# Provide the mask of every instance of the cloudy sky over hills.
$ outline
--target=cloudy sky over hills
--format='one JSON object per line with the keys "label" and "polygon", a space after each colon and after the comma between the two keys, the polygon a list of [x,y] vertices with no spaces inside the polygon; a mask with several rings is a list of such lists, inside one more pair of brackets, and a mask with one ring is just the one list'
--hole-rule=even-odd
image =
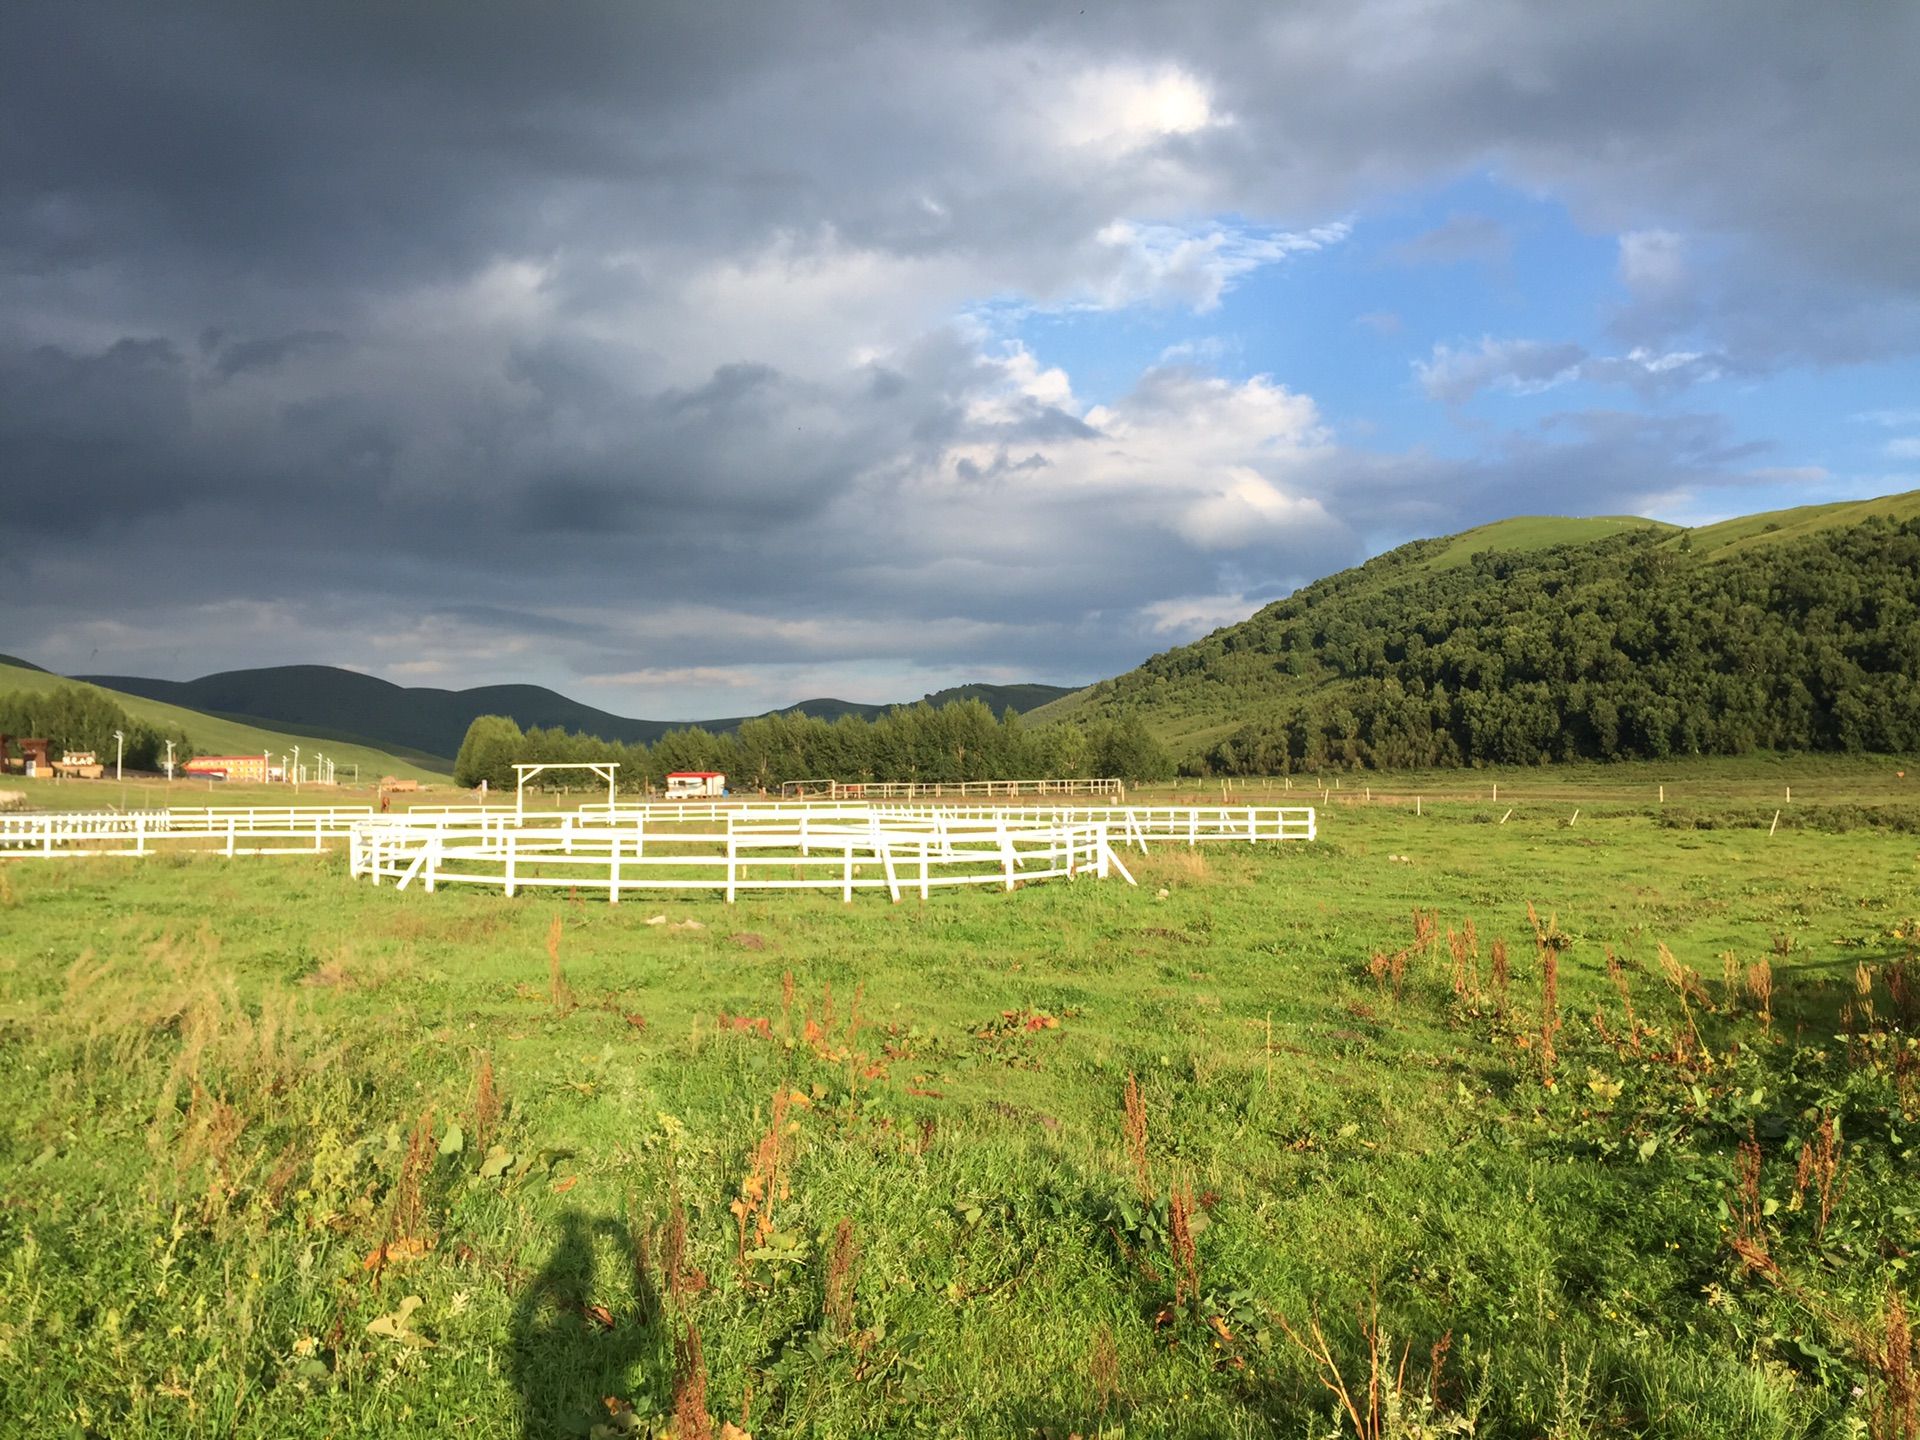
{"label": "cloudy sky over hills", "polygon": [[536,680],[613,711],[663,717],[740,713],[815,694],[895,700],[962,679],[1097,679],[1390,544],[1515,513],[1641,513],[1683,521],[1920,487],[1920,110],[1912,95],[1920,6],[1375,0],[1191,5],[780,5],[65,5],[9,6],[0,28],[0,646],[58,669],[172,676],[295,660],[353,665],[408,684]]}

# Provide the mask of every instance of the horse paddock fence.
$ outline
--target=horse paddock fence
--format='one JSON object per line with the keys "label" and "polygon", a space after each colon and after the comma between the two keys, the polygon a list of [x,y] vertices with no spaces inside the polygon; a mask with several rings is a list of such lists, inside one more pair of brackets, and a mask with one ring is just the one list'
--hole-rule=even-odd
{"label": "horse paddock fence", "polygon": [[0,817],[0,860],[198,853],[227,857],[323,854],[345,841],[350,876],[403,888],[460,885],[496,888],[510,896],[527,889],[556,888],[605,894],[610,903],[640,891],[714,892],[731,901],[744,891],[833,890],[850,902],[856,892],[885,889],[893,899],[961,885],[1015,886],[1033,880],[1118,875],[1134,883],[1118,852],[1150,853],[1152,845],[1257,844],[1316,839],[1317,813],[1310,807],[828,802],[601,804],[521,816],[504,807],[453,807],[374,814],[370,807],[217,807],[125,812],[60,812]]}
{"label": "horse paddock fence", "polygon": [[1133,878],[1115,854],[1108,825],[1092,822],[946,826],[816,822],[764,819],[746,824],[711,825],[693,831],[616,824],[473,828],[365,823],[351,830],[348,867],[352,876],[405,889],[417,882],[430,893],[449,883],[500,889],[509,897],[524,889],[553,888],[604,894],[611,904],[637,891],[711,891],[732,903],[744,891],[836,890],[849,903],[857,891],[884,889],[895,902],[911,892],[926,900],[935,888],[995,884],[1009,891],[1024,882],[1084,876]]}

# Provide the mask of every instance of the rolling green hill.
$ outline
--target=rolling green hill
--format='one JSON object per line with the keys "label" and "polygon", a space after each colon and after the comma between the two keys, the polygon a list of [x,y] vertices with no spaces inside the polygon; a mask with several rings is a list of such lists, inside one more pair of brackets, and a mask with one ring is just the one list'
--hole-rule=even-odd
{"label": "rolling green hill", "polygon": [[[749,716],[702,721],[659,721],[621,717],[534,685],[495,685],[458,690],[400,686],[376,677],[331,666],[295,665],[224,672],[185,682],[100,674],[83,678],[101,686],[244,723],[264,722],[287,733],[408,753],[427,765],[454,757],[471,722],[479,715],[505,715],[525,729],[559,729],[626,743],[653,743],[668,732],[698,726],[714,733],[732,732]],[[928,698],[935,704],[978,697],[998,712],[1010,707],[1021,713],[1071,692],[1062,687],[1034,684],[1004,686],[977,684],[946,689]],[[892,707],[821,698],[782,708],[830,720],[847,714],[871,719]]]}
{"label": "rolling green hill", "polygon": [[1571,521],[1529,516],[1405,546],[1310,585],[1241,622],[1033,712],[1032,721],[1138,718],[1193,771],[1260,774],[1331,764],[1394,766],[1637,757],[1768,749],[1906,749],[1920,747],[1920,492],[1746,517],[1691,530],[1627,518]]}
{"label": "rolling green hill", "polygon": [[1874,517],[1904,521],[1920,517],[1920,490],[1867,500],[1842,502],[1754,514],[1683,532],[1691,539],[1693,552],[1713,556],[1741,553],[1756,547],[1770,546],[1849,526]]}
{"label": "rolling green hill", "polygon": [[[164,729],[183,729],[199,754],[290,754],[296,744],[309,753],[315,748],[311,732],[293,733],[207,713],[107,687],[97,687],[130,715]],[[449,767],[434,761],[426,765],[380,748],[349,742],[323,742],[320,747],[336,764],[343,780],[354,766],[363,780],[376,780],[383,775],[446,783]],[[65,684],[82,683],[38,668],[0,662],[0,693],[19,691],[43,692]]]}

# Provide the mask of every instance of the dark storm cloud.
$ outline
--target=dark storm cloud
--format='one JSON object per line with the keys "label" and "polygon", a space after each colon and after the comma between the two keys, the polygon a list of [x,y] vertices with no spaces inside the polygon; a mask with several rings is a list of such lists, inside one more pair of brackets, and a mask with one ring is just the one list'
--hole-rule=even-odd
{"label": "dark storm cloud", "polygon": [[313,330],[299,331],[284,335],[230,341],[217,330],[203,332],[202,347],[212,353],[213,368],[221,377],[229,379],[251,371],[271,370],[290,358],[301,354],[327,350],[347,343],[345,336],[337,332]]}
{"label": "dark storm cloud", "polygon": [[[62,664],[114,645],[122,669],[189,635],[188,669],[304,657],[382,664],[429,649],[481,679],[787,660],[1014,662],[1052,678],[1092,678],[1167,640],[1166,616],[1261,594],[1357,558],[1401,523],[1443,530],[1512,508],[1625,508],[1742,465],[1739,444],[1681,424],[1588,416],[1510,437],[1476,464],[1346,450],[1289,398],[1156,370],[1101,418],[955,314],[999,298],[1043,306],[1205,305],[1237,271],[1291,251],[1259,227],[1309,231],[1385,191],[1483,169],[1556,192],[1603,232],[1679,227],[1712,238],[1714,280],[1643,238],[1618,328],[1624,343],[1661,342],[1704,325],[1714,344],[1660,369],[1560,347],[1469,356],[1434,382],[1448,399],[1580,368],[1649,396],[1670,392],[1697,367],[1901,354],[1920,334],[1920,191],[1904,181],[1920,139],[1905,70],[1920,29],[1913,7],[1246,4],[976,7],[943,17],[901,6],[25,5],[0,24],[0,551],[13,608]],[[1462,215],[1410,244],[1407,259],[1499,258],[1506,240],[1493,223]],[[1151,230],[1217,214],[1254,217],[1229,243],[1186,247]]]}

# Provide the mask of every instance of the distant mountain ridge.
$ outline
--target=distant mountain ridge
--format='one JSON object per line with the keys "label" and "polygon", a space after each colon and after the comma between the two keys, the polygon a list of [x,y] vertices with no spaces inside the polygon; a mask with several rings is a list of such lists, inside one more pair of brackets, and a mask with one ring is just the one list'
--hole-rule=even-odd
{"label": "distant mountain ridge", "polygon": [[[325,665],[289,665],[222,672],[187,681],[99,675],[73,677],[115,690],[236,720],[264,721],[326,739],[349,741],[451,759],[475,716],[487,714],[509,715],[522,729],[557,728],[629,743],[653,743],[668,732],[699,726],[713,732],[730,732],[751,715],[699,721],[661,721],[624,717],[573,700],[542,686],[518,684],[484,686],[460,690],[404,686],[362,673]],[[923,698],[936,706],[977,697],[998,713],[1010,707],[1021,714],[1072,693],[1068,687],[1026,683],[1009,685],[969,684],[938,691]],[[894,707],[817,697],[765,713],[799,712],[831,720],[850,714],[870,719]]]}

